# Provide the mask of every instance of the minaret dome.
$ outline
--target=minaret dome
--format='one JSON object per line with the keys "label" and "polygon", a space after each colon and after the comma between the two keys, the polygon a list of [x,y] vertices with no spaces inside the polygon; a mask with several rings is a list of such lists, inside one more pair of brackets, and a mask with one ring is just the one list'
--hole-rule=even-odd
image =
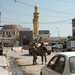
{"label": "minaret dome", "polygon": [[35,13],[38,13],[38,6],[35,6]]}

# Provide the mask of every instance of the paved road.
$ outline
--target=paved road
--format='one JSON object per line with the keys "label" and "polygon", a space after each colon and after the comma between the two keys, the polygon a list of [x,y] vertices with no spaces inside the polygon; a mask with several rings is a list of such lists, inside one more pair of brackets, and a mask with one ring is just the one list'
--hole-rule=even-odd
{"label": "paved road", "polygon": [[[20,68],[21,68],[25,75],[40,75],[40,70],[42,66],[45,66],[41,64],[41,57],[39,55],[37,59],[38,65],[33,65],[32,62],[33,57],[30,55],[29,56],[28,50],[26,50],[22,52],[16,52],[9,50],[7,53],[5,48],[4,54],[7,54],[10,58],[12,55],[12,57],[17,59],[17,63]],[[51,53],[51,55],[47,55],[47,59],[49,62],[49,59],[56,53]]]}

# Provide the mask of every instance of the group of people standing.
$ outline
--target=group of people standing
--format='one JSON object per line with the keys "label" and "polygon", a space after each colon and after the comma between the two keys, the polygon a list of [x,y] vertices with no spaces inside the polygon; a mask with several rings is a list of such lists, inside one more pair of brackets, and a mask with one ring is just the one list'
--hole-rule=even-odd
{"label": "group of people standing", "polygon": [[33,65],[39,64],[37,62],[37,53],[39,52],[41,57],[41,61],[43,65],[45,59],[45,65],[47,61],[46,53],[47,49],[46,48],[44,45],[44,43],[41,43],[41,46],[39,47],[39,51],[36,44],[34,42],[32,45],[32,51],[33,61]]}

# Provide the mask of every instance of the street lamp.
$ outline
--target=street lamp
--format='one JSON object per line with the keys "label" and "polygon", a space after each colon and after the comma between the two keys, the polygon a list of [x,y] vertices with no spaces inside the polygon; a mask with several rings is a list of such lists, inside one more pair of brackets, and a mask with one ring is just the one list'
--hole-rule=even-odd
{"label": "street lamp", "polygon": [[56,28],[58,32],[58,39],[59,37],[59,30],[56,26]]}
{"label": "street lamp", "polygon": [[[1,25],[1,10],[0,12],[0,27]],[[1,3],[0,5],[0,10],[1,8]]]}

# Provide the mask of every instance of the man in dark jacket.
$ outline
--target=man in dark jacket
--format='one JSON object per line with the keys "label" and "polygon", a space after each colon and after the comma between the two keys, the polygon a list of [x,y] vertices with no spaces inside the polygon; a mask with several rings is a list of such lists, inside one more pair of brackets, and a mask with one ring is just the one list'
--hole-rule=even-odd
{"label": "man in dark jacket", "polygon": [[45,46],[44,47],[44,43],[41,43],[40,49],[41,51],[41,57],[42,65],[45,58],[45,65],[47,61],[47,59],[46,54],[47,50]]}
{"label": "man in dark jacket", "polygon": [[37,61],[37,50],[34,42],[32,45],[32,49],[31,47],[32,51],[33,59],[33,65],[36,65],[37,64],[36,59]]}

